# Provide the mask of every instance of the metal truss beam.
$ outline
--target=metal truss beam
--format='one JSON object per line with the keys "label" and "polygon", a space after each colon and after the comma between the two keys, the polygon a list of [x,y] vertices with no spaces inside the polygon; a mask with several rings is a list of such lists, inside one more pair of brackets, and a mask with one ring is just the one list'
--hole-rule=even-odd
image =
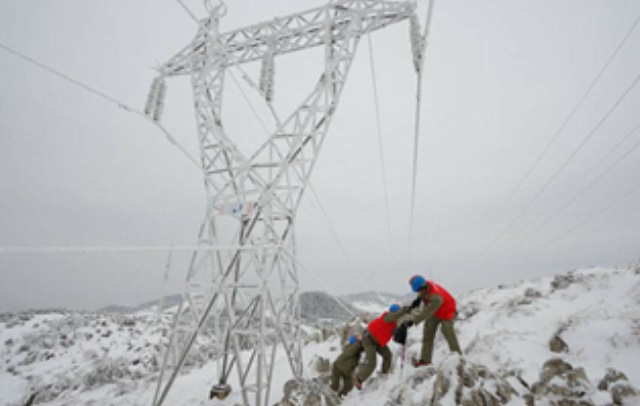
{"label": "metal truss beam", "polygon": [[[295,220],[297,210],[336,110],[361,36],[371,31],[410,18],[415,8],[415,3],[366,0],[338,0],[320,8],[223,34],[218,33],[219,16],[215,10],[202,24],[192,43],[161,68],[161,76],[191,75],[202,169],[206,178],[207,208],[199,234],[199,245],[211,249],[194,251],[187,275],[182,303],[178,309],[158,383],[153,405],[158,406],[166,402],[170,389],[184,366],[189,364],[193,348],[200,341],[208,343],[217,362],[215,394],[225,394],[232,376],[236,376],[244,405],[264,406],[269,404],[271,381],[279,347],[288,361],[293,376],[302,378],[303,368],[300,328],[299,284],[296,254]],[[276,56],[321,45],[325,48],[325,63],[313,90],[252,155],[245,156],[226,133],[222,118],[223,92],[226,69],[235,64]]]}

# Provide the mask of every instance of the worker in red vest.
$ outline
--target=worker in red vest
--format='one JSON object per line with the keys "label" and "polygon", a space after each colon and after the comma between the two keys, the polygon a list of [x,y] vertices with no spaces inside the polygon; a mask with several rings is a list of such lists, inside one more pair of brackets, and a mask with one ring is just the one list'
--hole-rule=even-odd
{"label": "worker in red vest", "polygon": [[362,385],[371,375],[376,368],[377,360],[376,354],[380,354],[383,358],[382,373],[387,374],[390,370],[392,359],[391,350],[386,346],[393,336],[394,329],[396,329],[398,320],[409,312],[409,307],[402,307],[397,304],[392,304],[389,309],[376,319],[369,324],[363,335],[362,342],[366,357],[366,361],[358,370],[354,379],[354,384],[358,389],[362,389]]}
{"label": "worker in red vest", "polygon": [[405,336],[408,327],[424,322],[423,335],[423,345],[420,359],[416,359],[413,363],[415,367],[430,365],[432,361],[432,357],[435,337],[438,327],[441,326],[441,330],[448,344],[450,351],[462,354],[454,328],[454,322],[457,308],[455,299],[441,286],[419,275],[415,275],[409,281],[413,291],[419,295],[408,309],[412,310],[418,307],[423,303],[425,305],[423,310],[408,320],[404,321],[400,329],[405,330]]}

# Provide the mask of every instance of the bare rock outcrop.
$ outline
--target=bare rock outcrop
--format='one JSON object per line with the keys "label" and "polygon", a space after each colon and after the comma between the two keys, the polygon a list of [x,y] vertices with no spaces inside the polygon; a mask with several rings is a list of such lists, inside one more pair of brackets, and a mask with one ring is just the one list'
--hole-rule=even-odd
{"label": "bare rock outcrop", "polygon": [[621,381],[628,381],[627,376],[622,372],[612,368],[608,368],[606,373],[597,386],[599,390],[604,391],[608,391],[611,386],[615,383]]}
{"label": "bare rock outcrop", "polygon": [[596,390],[594,386],[589,380],[583,368],[575,368],[567,362],[559,358],[552,358],[544,363],[540,376],[539,381],[533,384],[532,390],[535,401],[543,399],[553,406],[593,406],[594,404],[592,397]]}
{"label": "bare rock outcrop", "polygon": [[549,347],[550,351],[557,353],[562,353],[567,352],[569,351],[569,347],[567,343],[562,339],[560,335],[557,334],[553,336],[549,342]]}
{"label": "bare rock outcrop", "polygon": [[427,396],[416,398],[416,389],[423,387],[425,385],[430,385],[430,381],[434,380],[437,374],[436,368],[432,367],[425,367],[418,370],[413,374],[408,376],[404,384],[396,386],[390,393],[388,399],[385,404],[385,406],[411,406],[424,405],[429,403],[430,393],[424,394]]}
{"label": "bare rock outcrop", "polygon": [[551,286],[552,290],[560,290],[565,289],[577,281],[576,277],[573,272],[561,275],[556,275],[551,282]]}
{"label": "bare rock outcrop", "polygon": [[611,394],[612,400],[615,405],[621,405],[623,406],[640,404],[640,391],[628,381],[626,374],[613,368],[609,368],[606,373],[597,386],[600,391],[607,391]]}
{"label": "bare rock outcrop", "polygon": [[612,399],[615,405],[626,406],[631,406],[640,404],[640,391],[634,386],[628,382],[624,381],[614,383],[610,388],[609,391],[612,397]]}
{"label": "bare rock outcrop", "polygon": [[430,406],[438,406],[452,404],[466,406],[498,406],[508,404],[517,393],[513,387],[505,380],[491,372],[484,366],[471,363],[459,356],[454,354],[446,360],[438,371],[434,386]]}
{"label": "bare rock outcrop", "polygon": [[340,401],[336,394],[332,392],[330,388],[324,383],[316,379],[292,379],[287,382],[284,387],[284,395],[282,399],[273,406],[337,406]]}

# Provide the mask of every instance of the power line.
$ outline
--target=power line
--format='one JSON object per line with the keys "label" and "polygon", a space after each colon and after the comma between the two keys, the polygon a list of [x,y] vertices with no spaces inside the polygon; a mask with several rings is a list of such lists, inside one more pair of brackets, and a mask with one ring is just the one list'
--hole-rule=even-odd
{"label": "power line", "polygon": [[133,254],[150,253],[160,253],[176,251],[176,252],[185,251],[191,252],[196,251],[216,251],[247,250],[254,249],[256,245],[221,245],[211,246],[200,245],[196,246],[98,246],[84,246],[52,247],[0,247],[0,255],[49,255],[72,254],[110,254],[129,253]]}
{"label": "power line", "polygon": [[426,22],[422,39],[423,43],[421,52],[420,63],[417,76],[416,102],[414,132],[414,145],[413,154],[412,175],[411,198],[410,210],[409,233],[408,262],[411,264],[413,236],[413,231],[415,211],[416,189],[419,153],[420,126],[421,122],[421,108],[422,102],[421,98],[422,92],[422,82],[424,63],[424,59],[426,52],[427,39],[431,24],[435,0],[430,0],[427,13]]}
{"label": "power line", "polygon": [[339,298],[331,293],[330,292],[336,290],[332,288],[325,282],[320,278],[308,269],[297,257],[287,250],[285,248],[283,251],[288,255],[304,270],[318,283],[323,286],[327,294],[331,297],[349,314],[353,317],[357,316],[339,299]]}
{"label": "power line", "polygon": [[585,224],[604,213],[610,208],[626,198],[640,188],[640,182],[633,187],[615,199],[606,204],[602,208],[588,216],[579,222],[571,228],[565,232],[549,241],[537,247],[536,250],[539,250],[548,246],[554,243],[563,238]]}
{"label": "power line", "polygon": [[169,142],[177,148],[193,163],[201,170],[201,166],[197,161],[170,133],[170,132],[159,123],[150,119],[144,114],[136,109],[129,106],[106,94],[79,81],[72,78],[67,75],[44,64],[9,47],[0,42],[0,48],[13,55],[38,67],[74,85],[128,112],[136,115],[151,123],[163,133]]}
{"label": "power line", "polygon": [[391,226],[390,209],[388,187],[387,183],[386,166],[384,157],[384,153],[382,132],[381,123],[379,102],[377,82],[377,77],[375,67],[375,63],[373,51],[373,46],[370,32],[367,34],[372,83],[374,99],[374,104],[376,119],[377,134],[379,151],[382,173],[382,181],[384,189],[384,194],[386,215],[390,258],[393,262],[393,254],[392,243]]}
{"label": "power line", "polygon": [[479,239],[485,233],[504,210],[512,199],[542,160],[555,142],[563,132],[568,124],[582,105],[617,55],[637,26],[640,21],[640,15],[639,15],[608,59],[581,97],[578,102],[573,108],[570,113],[556,132],[550,141],[538,156],[531,167],[527,171],[506,199],[491,217],[478,236]]}
{"label": "power line", "polygon": [[[353,262],[339,237],[337,232],[325,210],[314,188],[309,181],[308,186],[321,213],[324,220],[328,226],[333,236],[341,250],[344,256],[347,260],[350,266],[350,271],[356,268],[353,264]],[[364,286],[366,285],[365,281],[359,271],[355,273],[360,283]],[[376,282],[373,283],[377,283],[377,279],[373,278]]]}
{"label": "power line", "polygon": [[185,12],[195,23],[201,27],[202,27],[202,25],[200,21],[195,15],[182,0],[176,0]]}
{"label": "power line", "polygon": [[[587,171],[577,180],[573,184],[577,186],[579,184],[586,178],[626,141],[640,129],[640,123],[636,127],[629,132],[620,140]],[[564,201],[567,196],[577,189],[575,187],[572,189],[567,189],[565,193],[540,212],[525,226],[521,229],[525,229],[532,225],[545,214],[556,206],[558,202]],[[513,246],[508,249],[511,249],[515,246]],[[547,220],[545,224],[549,221]]]}
{"label": "power line", "polygon": [[101,98],[127,111],[136,112],[136,110],[106,94],[76,80],[32,58],[1,43],[0,44],[0,48],[2,48],[7,52],[36,66],[80,88]]}
{"label": "power line", "polygon": [[[309,180],[307,186],[311,192],[319,211],[320,216],[325,224],[329,229],[333,237],[337,243],[350,266],[350,271],[354,268],[353,263],[344,246],[337,232],[313,186]],[[251,101],[243,90],[239,83],[236,79],[232,72],[230,72],[236,86],[242,95],[245,101],[249,106],[252,113],[261,125],[267,137],[271,135],[256,110]],[[364,284],[365,281],[358,271],[355,274],[361,284]],[[302,178],[302,176],[295,167],[296,174]]]}
{"label": "power line", "polygon": [[575,157],[608,118],[612,114],[640,80],[640,75],[638,75],[635,80],[631,83],[624,92],[617,100],[588,135],[572,153],[569,157],[543,186],[508,225],[483,249],[479,256],[483,255],[511,228],[544,192]]}
{"label": "power line", "polygon": [[264,122],[258,113],[253,104],[248,97],[240,85],[237,79],[233,73],[233,71],[229,70],[230,75],[234,83],[239,90],[244,99],[249,106],[254,116],[257,120],[261,126],[266,135],[269,136],[271,135]]}
{"label": "power line", "polygon": [[[638,141],[623,155],[618,159],[603,172],[590,183],[582,189],[579,193],[566,203],[558,210],[522,239],[509,248],[509,252],[517,247],[537,233],[544,226],[565,210],[570,206],[608,174],[621,163],[633,152],[640,146],[640,141]],[[640,125],[635,128],[632,134],[636,132],[640,127]]]}

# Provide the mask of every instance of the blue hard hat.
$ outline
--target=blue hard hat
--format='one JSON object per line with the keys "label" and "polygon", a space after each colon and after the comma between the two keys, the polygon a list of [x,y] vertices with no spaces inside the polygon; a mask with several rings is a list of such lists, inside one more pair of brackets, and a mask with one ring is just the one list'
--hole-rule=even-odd
{"label": "blue hard hat", "polygon": [[389,308],[389,312],[396,312],[400,310],[401,309],[400,305],[396,304],[392,304]]}
{"label": "blue hard hat", "polygon": [[354,334],[349,337],[349,343],[351,344],[355,344],[359,339],[358,335]]}
{"label": "blue hard hat", "polygon": [[426,284],[426,282],[425,278],[419,275],[414,275],[409,281],[413,291],[416,292],[420,291]]}

